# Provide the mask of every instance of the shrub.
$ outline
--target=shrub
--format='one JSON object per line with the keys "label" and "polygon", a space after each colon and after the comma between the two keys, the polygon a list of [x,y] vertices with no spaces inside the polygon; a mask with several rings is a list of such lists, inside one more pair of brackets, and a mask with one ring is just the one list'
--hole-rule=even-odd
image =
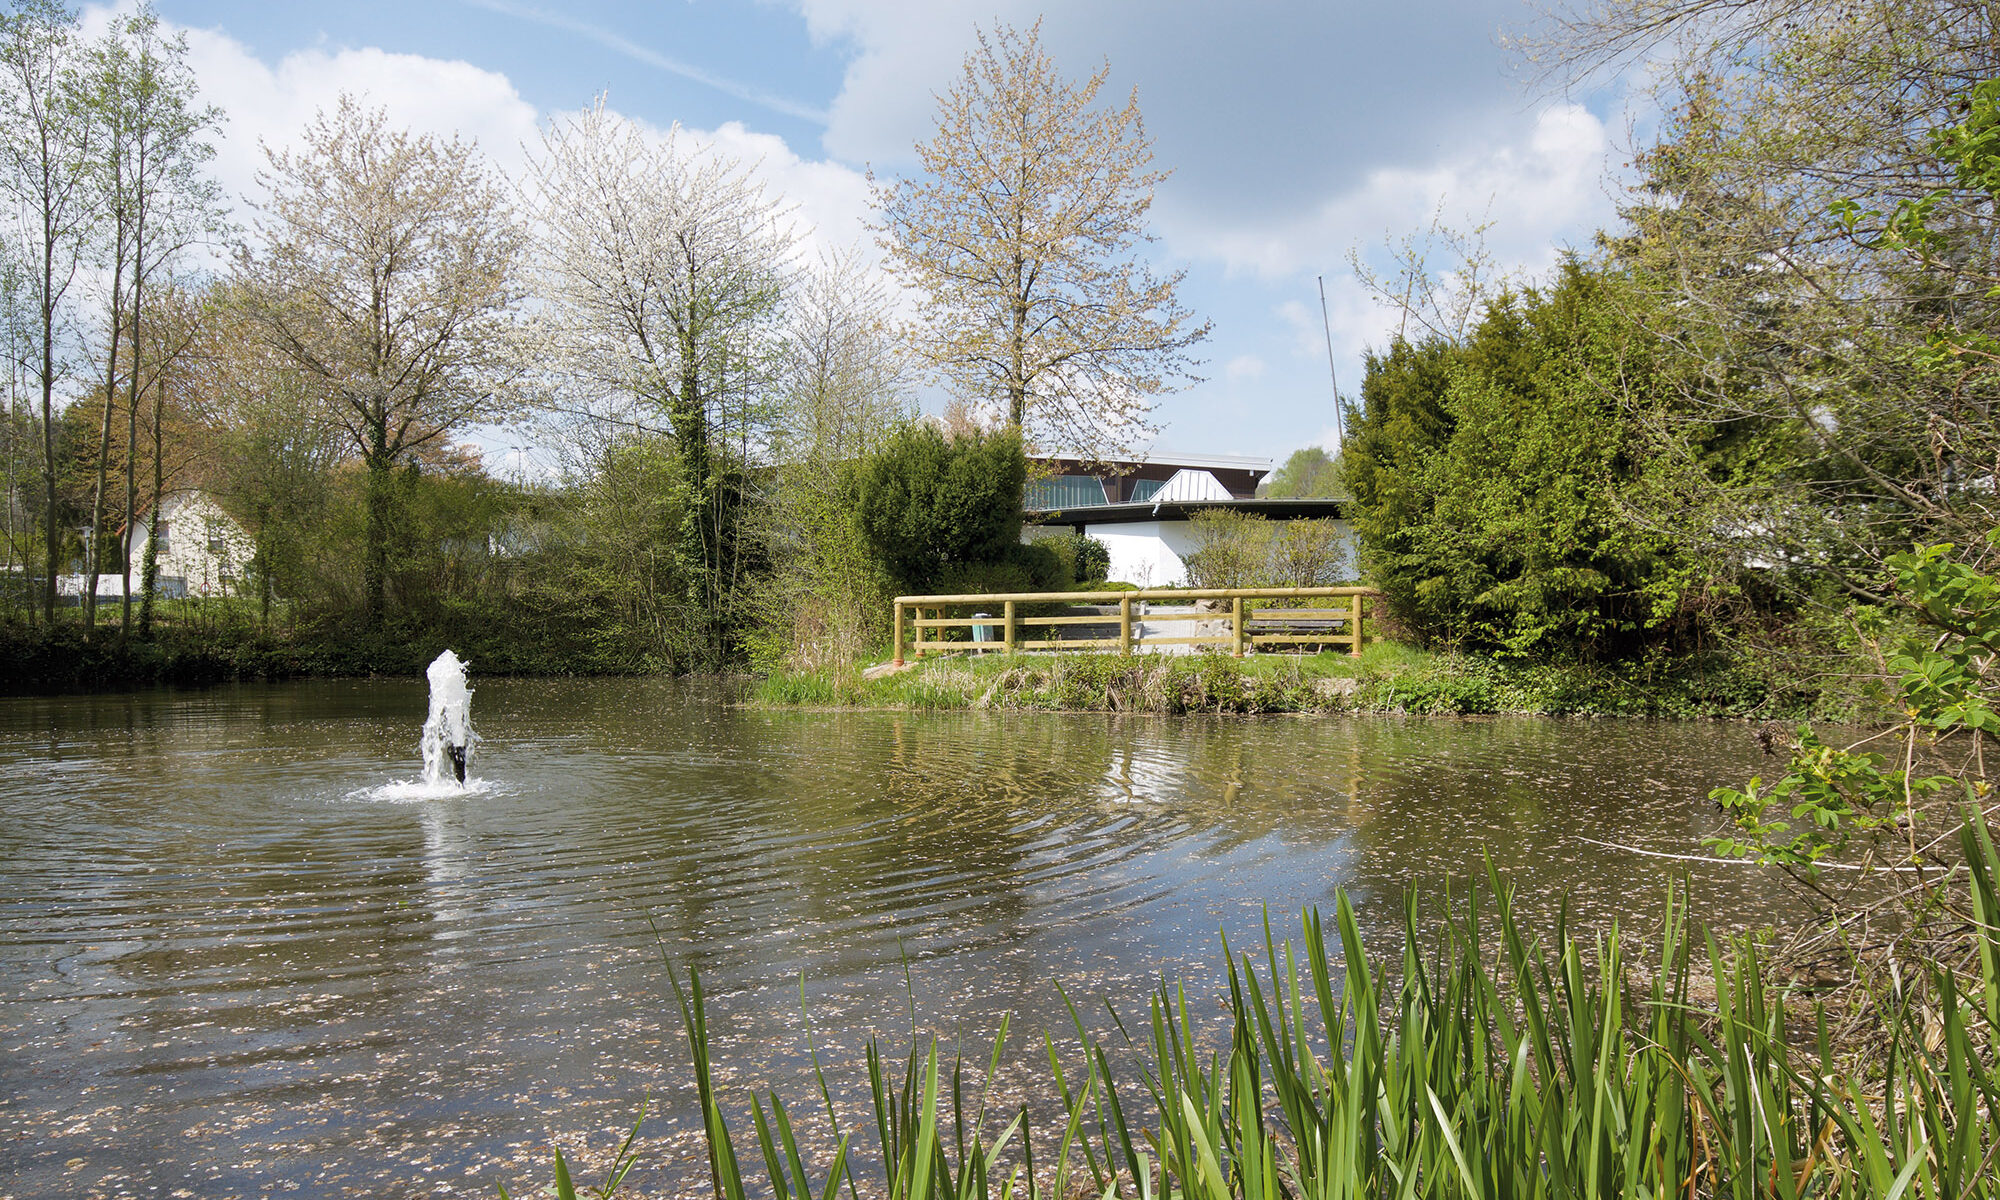
{"label": "shrub", "polygon": [[902,428],[861,468],[857,483],[857,512],[860,529],[869,546],[907,592],[926,592],[939,584],[947,565],[1004,562],[1020,542],[1026,463],[1018,433],[968,434],[948,440],[935,426],[913,423]]}

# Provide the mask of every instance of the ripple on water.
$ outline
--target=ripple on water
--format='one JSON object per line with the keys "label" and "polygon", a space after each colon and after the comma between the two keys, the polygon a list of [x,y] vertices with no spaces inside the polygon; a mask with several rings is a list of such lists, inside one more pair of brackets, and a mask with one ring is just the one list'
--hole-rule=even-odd
{"label": "ripple on water", "polygon": [[1743,729],[1622,723],[1183,719],[1015,714],[762,713],[724,707],[711,694],[657,681],[479,683],[480,776],[446,791],[397,777],[413,767],[424,688],[391,680],[0,703],[0,1096],[0,1177],[20,1195],[191,1191],[204,1196],[432,1194],[447,1175],[475,1193],[524,1180],[523,1149],[617,1124],[651,1091],[660,1141],[647,1188],[698,1179],[701,1161],[666,964],[702,972],[726,1077],[794,1091],[807,1011],[837,1086],[869,1036],[906,1037],[911,1008],[922,1028],[974,1037],[1010,1008],[1024,1030],[1068,1026],[1058,981],[1079,1001],[1103,994],[1128,1020],[1161,975],[1208,987],[1218,928],[1255,945],[1265,902],[1282,937],[1299,908],[1350,890],[1371,939],[1393,933],[1403,890],[1473,877],[1489,856],[1519,885],[1524,911],[1550,911],[1565,894],[1587,918],[1647,918],[1670,877],[1687,873],[1699,912],[1736,924],[1767,920],[1783,899],[1742,869],[1660,862],[1579,839],[1690,853],[1713,824],[1704,793],[1761,767]]}

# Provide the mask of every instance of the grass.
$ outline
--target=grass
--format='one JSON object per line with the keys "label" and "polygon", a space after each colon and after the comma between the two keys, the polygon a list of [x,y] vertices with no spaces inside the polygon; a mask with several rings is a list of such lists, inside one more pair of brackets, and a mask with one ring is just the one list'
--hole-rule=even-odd
{"label": "grass", "polygon": [[1440,714],[1521,713],[1532,714],[1798,718],[1827,715],[1817,706],[1838,699],[1831,693],[1802,693],[1765,678],[1739,662],[1687,660],[1672,664],[1535,664],[1421,650],[1392,642],[1377,642],[1356,658],[1340,652],[1314,655],[1257,654],[1238,659],[1211,653],[1184,656],[1071,654],[961,655],[924,659],[908,670],[865,681],[853,670],[771,674],[758,683],[752,703],[775,706],[1184,712],[1350,712]]}
{"label": "grass", "polygon": [[[803,1152],[792,1112],[775,1092],[748,1097],[755,1148],[716,1089],[699,979],[678,993],[698,1086],[716,1200],[830,1200],[842,1192],[901,1200],[1460,1200],[1658,1200],[1727,1197],[1731,1200],[1973,1200],[2000,1195],[2000,1077],[1995,1077],[1995,1029],[2000,1027],[1999,857],[1981,820],[1962,837],[1975,965],[1963,981],[1935,965],[1917,965],[1895,982],[1886,1050],[1853,1072],[1836,1068],[1824,1021],[1788,1011],[1789,994],[1766,984],[1753,945],[1719,946],[1670,903],[1651,969],[1633,969],[1618,931],[1587,939],[1558,924],[1543,941],[1519,927],[1506,886],[1489,882],[1490,917],[1473,900],[1430,936],[1409,907],[1399,954],[1384,962],[1365,950],[1347,897],[1338,895],[1332,930],[1308,910],[1296,945],[1265,934],[1259,954],[1223,948],[1228,994],[1220,1024],[1203,1021],[1180,988],[1161,985],[1140,1021],[1115,1020],[1120,1036],[1095,1038],[1075,1019],[1083,1059],[1065,1065],[1050,1042],[1039,1124],[1030,1105],[994,1112],[990,1090],[1007,1032],[1003,1022],[983,1074],[917,1040],[897,1071],[873,1042],[865,1054],[873,1128],[841,1125],[822,1071],[804,1109],[828,1125],[835,1151],[822,1162]],[[598,1196],[614,1193],[635,1152],[629,1138]],[[873,1179],[862,1181],[855,1147],[871,1140]],[[559,1155],[556,1194],[579,1195]]]}

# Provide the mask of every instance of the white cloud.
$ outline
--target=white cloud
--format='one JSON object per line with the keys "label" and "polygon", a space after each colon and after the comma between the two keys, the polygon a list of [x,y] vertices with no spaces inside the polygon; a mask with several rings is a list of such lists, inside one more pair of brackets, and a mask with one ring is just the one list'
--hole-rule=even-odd
{"label": "white cloud", "polygon": [[1494,246],[1505,262],[1532,267],[1550,261],[1556,232],[1611,213],[1602,183],[1610,141],[1602,122],[1581,105],[1564,104],[1543,109],[1520,139],[1418,168],[1384,167],[1369,172],[1359,187],[1328,198],[1287,219],[1217,229],[1205,222],[1177,222],[1166,230],[1169,243],[1180,253],[1220,260],[1230,271],[1251,273],[1268,280],[1296,273],[1310,265],[1342,262],[1350,246],[1374,244],[1386,232],[1393,236],[1423,227],[1443,203],[1447,221],[1461,224],[1490,219]]}
{"label": "white cloud", "polygon": [[1260,356],[1253,354],[1242,354],[1230,358],[1224,367],[1224,375],[1232,383],[1252,381],[1262,378],[1266,371],[1266,364]]}
{"label": "white cloud", "polygon": [[[261,192],[255,177],[268,164],[263,147],[294,148],[317,113],[333,109],[343,91],[387,112],[391,125],[447,139],[455,136],[477,144],[491,167],[506,178],[520,179],[528,156],[539,145],[542,117],[505,75],[464,62],[365,48],[308,48],[288,53],[274,65],[265,63],[242,43],[218,31],[187,28],[189,58],[204,100],[227,114],[211,171],[243,219]],[[870,208],[865,175],[836,161],[804,159],[781,138],[731,122],[714,131],[688,130],[686,135],[748,162],[773,193],[792,203],[816,231],[814,240],[829,245],[872,245],[863,226]],[[111,10],[100,8],[87,13],[88,29],[102,30]]]}
{"label": "white cloud", "polygon": [[241,43],[217,31],[188,30],[189,56],[205,101],[221,108],[227,117],[213,167],[213,174],[233,201],[261,194],[255,176],[268,163],[262,147],[295,147],[317,112],[331,112],[343,92],[387,112],[391,124],[447,139],[455,136],[476,143],[494,168],[511,175],[521,167],[523,143],[535,137],[537,114],[504,76],[464,62],[388,52],[372,48],[330,50],[315,48],[290,52],[274,66],[265,64]]}
{"label": "white cloud", "polygon": [[825,145],[832,154],[851,161],[894,160],[907,156],[913,143],[931,136],[936,118],[932,95],[943,92],[957,75],[964,55],[975,46],[975,27],[1000,22],[1023,26],[1036,20],[1034,6],[1022,0],[997,0],[984,10],[930,0],[797,0],[811,37],[822,43],[843,40],[855,47],[840,91],[829,109]]}

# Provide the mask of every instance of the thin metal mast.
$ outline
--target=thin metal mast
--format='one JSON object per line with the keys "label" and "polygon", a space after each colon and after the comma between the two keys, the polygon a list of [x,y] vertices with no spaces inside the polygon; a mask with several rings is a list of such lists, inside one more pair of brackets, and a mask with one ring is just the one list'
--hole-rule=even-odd
{"label": "thin metal mast", "polygon": [[1344,411],[1341,403],[1338,385],[1323,276],[1318,276],[1319,295],[1322,309],[1323,326],[1328,354],[1329,371],[1334,393],[1334,407],[1335,455],[1339,454],[1344,445]]}

